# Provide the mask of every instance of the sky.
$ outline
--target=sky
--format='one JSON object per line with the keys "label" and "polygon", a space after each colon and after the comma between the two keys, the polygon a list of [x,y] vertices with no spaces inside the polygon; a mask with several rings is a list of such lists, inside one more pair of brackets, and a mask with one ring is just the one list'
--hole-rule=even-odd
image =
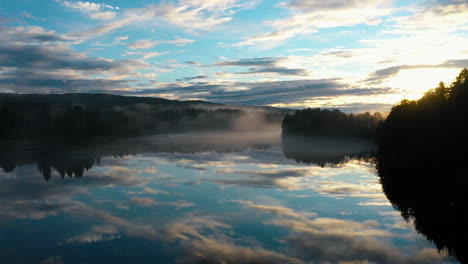
{"label": "sky", "polygon": [[392,105],[404,99],[416,99],[440,82],[451,83],[462,68],[468,67],[468,0],[327,0],[175,0],[171,1],[129,0],[100,0],[96,2],[69,0],[1,0],[0,5],[0,93],[105,93],[136,96],[151,96],[180,100],[203,100],[218,103],[238,105],[260,105],[291,108],[319,107],[340,109],[346,112],[389,111]]}

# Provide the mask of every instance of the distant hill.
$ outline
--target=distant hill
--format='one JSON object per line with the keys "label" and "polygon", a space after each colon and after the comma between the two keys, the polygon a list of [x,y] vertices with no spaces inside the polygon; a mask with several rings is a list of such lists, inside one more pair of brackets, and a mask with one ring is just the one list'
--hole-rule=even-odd
{"label": "distant hill", "polygon": [[161,105],[184,106],[200,104],[215,105],[212,103],[201,101],[181,101],[165,99],[153,97],[141,97],[125,96],[106,94],[71,93],[67,94],[20,94],[0,93],[0,105],[9,104],[47,104],[60,106],[80,105],[94,107],[107,107],[124,106],[136,104]]}
{"label": "distant hill", "polygon": [[287,110],[268,107],[253,107],[231,106],[201,101],[181,101],[150,97],[136,97],[102,94],[72,93],[74,94],[0,94],[0,123],[3,127],[0,131],[0,141],[22,139],[61,140],[74,141],[100,137],[187,132],[201,131],[260,130],[273,128],[280,129],[281,122]]}

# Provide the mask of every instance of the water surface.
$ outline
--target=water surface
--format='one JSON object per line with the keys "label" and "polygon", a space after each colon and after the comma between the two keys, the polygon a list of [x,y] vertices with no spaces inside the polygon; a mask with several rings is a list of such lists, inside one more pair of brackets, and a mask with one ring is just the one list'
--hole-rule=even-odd
{"label": "water surface", "polygon": [[0,156],[0,232],[0,259],[5,263],[456,263],[455,259],[438,252],[432,244],[414,230],[413,223],[404,221],[399,212],[394,210],[384,194],[372,160],[368,154],[369,145],[343,142],[305,141],[301,145],[301,138],[283,143],[277,133],[211,133],[197,134],[155,136],[81,147],[57,146],[3,146]]}

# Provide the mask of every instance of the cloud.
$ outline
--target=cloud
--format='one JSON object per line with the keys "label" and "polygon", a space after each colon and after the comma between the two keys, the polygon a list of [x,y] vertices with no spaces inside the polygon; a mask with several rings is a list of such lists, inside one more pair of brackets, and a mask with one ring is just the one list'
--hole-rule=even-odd
{"label": "cloud", "polygon": [[36,44],[57,43],[71,41],[68,37],[64,35],[58,34],[54,31],[48,31],[41,27],[36,26],[20,27],[2,27],[0,24],[0,33],[1,31],[0,39],[0,43],[4,44],[13,43],[10,45],[17,44]]}
{"label": "cloud", "polygon": [[264,67],[276,65],[280,60],[281,62],[281,58],[273,57],[261,57],[259,58],[240,59],[238,60],[229,60],[219,61],[213,64],[212,66],[223,67],[230,67],[249,66],[264,66]]}
{"label": "cloud", "polygon": [[194,61],[186,61],[183,63],[191,65],[200,66],[201,64],[201,63]]}
{"label": "cloud", "polygon": [[61,0],[54,0],[58,2],[59,2],[63,5],[70,8],[77,9],[81,11],[89,12],[100,11],[106,9],[117,10],[120,8],[109,5],[105,4],[100,4],[96,3],[88,2],[77,1],[77,2]]}
{"label": "cloud", "polygon": [[21,16],[23,16],[23,17],[35,20],[39,19],[38,18],[25,11],[23,11],[22,13],[21,11]]}
{"label": "cloud", "polygon": [[403,32],[401,30],[406,31],[407,34],[426,30],[435,31],[454,32],[458,30],[466,28],[468,16],[468,3],[465,1],[426,1],[419,5],[413,14],[400,16],[393,18],[395,32]]}
{"label": "cloud", "polygon": [[[109,20],[108,23],[93,27],[84,31],[69,34],[69,36],[81,42],[87,39],[99,36],[132,24],[139,23],[158,24],[165,23],[179,27],[193,33],[200,31],[212,30],[216,27],[231,20],[233,15],[242,10],[254,8],[258,1],[251,0],[215,0],[204,1],[200,0],[194,1],[181,0],[176,2],[166,3],[151,4],[141,8],[131,8],[120,11],[120,8],[108,5],[81,1],[75,2],[59,0],[54,0],[59,2],[63,5],[80,11],[85,13],[94,19],[105,20]],[[145,49],[160,43],[153,44],[150,42],[136,43],[133,44],[134,48],[143,47]],[[188,43],[178,42],[180,46]]]}
{"label": "cloud", "polygon": [[[251,208],[262,211],[266,211],[275,214],[280,217],[269,221],[266,223],[291,229],[292,233],[288,237],[280,239],[290,247],[287,252],[305,261],[318,262],[342,263],[344,261],[360,261],[359,263],[366,261],[381,263],[393,263],[398,260],[405,262],[405,256],[400,253],[396,248],[391,247],[386,238],[394,236],[386,231],[379,229],[379,223],[372,220],[360,222],[349,220],[330,218],[317,217],[313,213],[306,218],[305,215],[285,207],[275,207],[255,204],[251,202],[242,202]],[[285,216],[289,218],[282,218]]]}
{"label": "cloud", "polygon": [[203,74],[199,74],[199,75],[191,77],[186,77],[179,79],[176,80],[178,81],[191,81],[199,79],[204,79],[208,78],[208,76]]}
{"label": "cloud", "polygon": [[317,218],[305,222],[301,221],[278,219],[271,222],[272,224],[289,228],[294,232],[291,235],[283,239],[289,246],[294,255],[306,261],[319,262],[342,263],[348,262],[367,263],[421,263],[440,263],[450,260],[445,256],[440,254],[436,254],[432,249],[430,253],[424,249],[411,255],[407,254],[402,250],[391,245],[389,238],[393,235],[378,228],[378,223],[374,221],[357,222],[350,220],[346,220],[327,218]]}
{"label": "cloud", "polygon": [[[137,171],[125,168],[113,167],[108,167],[98,173],[91,171],[84,177],[80,178],[80,182],[74,179],[54,181],[53,184],[44,180],[34,166],[26,166],[17,169],[10,173],[4,173],[0,172],[0,178],[3,183],[0,187],[0,198],[2,202],[0,205],[0,223],[2,220],[21,219],[42,219],[51,215],[57,215],[70,210],[74,210],[82,205],[72,200],[74,196],[80,193],[84,193],[93,188],[103,188],[110,185],[131,187],[144,185],[147,181],[138,176]],[[53,178],[60,178],[60,176],[53,170]]]}
{"label": "cloud", "polygon": [[[152,4],[141,8],[125,9],[117,15],[105,14],[94,14],[95,18],[108,18],[114,20],[106,24],[95,27],[85,32],[77,33],[73,35],[80,39],[84,39],[98,36],[134,23],[143,23],[143,22],[160,24],[161,22],[183,28],[190,32],[212,30],[216,27],[231,20],[233,15],[239,11],[255,7],[256,1],[248,0],[232,0],[212,1],[214,0],[204,1],[200,0],[194,1],[181,0],[174,3],[166,3]],[[90,4],[86,5],[82,4],[76,7],[81,10],[86,10],[90,14],[103,9],[102,6],[98,6]],[[148,47],[152,44],[149,43],[143,43]],[[134,47],[139,47],[136,43]],[[185,43],[178,43],[182,45]]]}
{"label": "cloud", "polygon": [[380,82],[386,79],[396,76],[399,72],[403,70],[420,69],[443,68],[463,68],[468,67],[468,59],[461,59],[459,60],[448,60],[439,64],[429,65],[402,65],[394,66],[378,70],[371,74],[369,78],[364,81],[368,82]]}
{"label": "cloud", "polygon": [[282,29],[282,28],[275,31],[247,38],[243,41],[230,45],[234,47],[239,47],[244,46],[253,45],[258,43],[267,44],[271,46],[275,46],[279,45],[284,41],[288,39],[292,38],[298,35],[304,35],[313,34],[319,31],[311,28],[307,26],[290,26],[292,27]]}
{"label": "cloud", "polygon": [[[75,217],[85,218],[89,218],[95,220],[99,220],[102,224],[107,226],[106,230],[109,230],[105,234],[110,235],[115,232],[123,233],[129,236],[135,237],[146,238],[144,239],[154,240],[160,238],[159,233],[157,229],[150,225],[144,224],[137,224],[120,217],[115,216],[105,211],[96,209],[86,205],[82,203],[78,203],[78,205],[66,211],[70,214]],[[65,241],[69,242],[79,242],[84,239],[76,239],[89,236],[89,233],[86,233],[79,236],[75,236]],[[99,231],[93,233],[101,235],[105,232]],[[86,243],[86,240],[82,241]]]}
{"label": "cloud", "polygon": [[22,69],[31,69],[52,70],[63,69],[87,71],[99,71],[120,70],[124,70],[125,68],[137,66],[145,66],[141,62],[129,60],[114,60],[99,58],[88,57],[74,52],[70,49],[64,46],[44,46],[22,45],[2,45],[0,48],[0,67],[4,67]]}
{"label": "cloud", "polygon": [[[221,103],[251,105],[264,105],[276,103],[283,103],[296,102],[301,99],[312,97],[331,97],[351,95],[365,95],[387,93],[391,92],[391,89],[381,88],[366,88],[350,87],[336,79],[314,79],[310,80],[274,81],[268,82],[236,83],[216,85],[194,85],[186,87],[181,87],[181,91],[208,92],[204,97],[208,100]],[[235,90],[236,87],[245,87],[248,89]],[[177,92],[177,87],[171,87],[173,92]]]}
{"label": "cloud", "polygon": [[318,181],[315,187],[310,188],[319,193],[332,196],[339,197],[343,196],[356,197],[372,198],[379,202],[385,201],[388,205],[388,200],[384,194],[382,193],[382,189],[380,183],[362,184],[357,184],[340,182],[330,181]]}
{"label": "cloud", "polygon": [[[364,88],[345,83],[339,79],[308,79],[304,80],[278,81],[246,82],[218,82],[214,83],[210,82],[196,83],[172,83],[156,84],[155,86],[136,89],[128,89],[124,91],[116,89],[111,91],[114,93],[124,95],[142,96],[146,95],[159,96],[163,96],[170,94],[172,99],[184,100],[188,100],[196,95],[199,100],[204,100],[216,103],[239,105],[266,105],[283,104],[287,107],[288,104],[304,103],[307,100],[317,100],[321,102],[328,100],[339,100],[339,98],[366,98],[378,95],[392,94],[396,93],[399,89],[387,88]],[[347,104],[342,103],[327,107],[340,107],[349,108]],[[99,89],[89,91],[92,92],[106,92]],[[350,107],[357,108],[356,104]]]}
{"label": "cloud", "polygon": [[270,264],[299,264],[304,262],[297,258],[289,256],[270,250],[265,249],[258,246],[253,246],[237,245],[232,242],[223,240],[219,240],[211,238],[206,238],[188,242],[184,241],[182,244],[184,254],[182,258],[185,263],[247,263]]}
{"label": "cloud", "polygon": [[129,38],[129,36],[127,35],[123,35],[125,36],[116,37],[115,40],[118,41],[122,41],[130,39]]}
{"label": "cloud", "polygon": [[237,72],[233,74],[237,74],[244,75],[259,74],[274,74],[278,75],[297,76],[307,76],[307,71],[303,69],[293,69],[282,67],[268,67],[266,68],[250,68],[248,71],[244,72]]}
{"label": "cloud", "polygon": [[233,15],[238,12],[246,9],[250,9],[255,7],[258,1],[248,0],[197,0],[193,1],[185,0],[181,0],[176,3],[170,4],[162,4],[151,7],[158,10],[158,15],[171,24],[184,28],[190,32],[202,30],[210,30],[219,25],[227,22],[231,20]]}
{"label": "cloud", "polygon": [[337,10],[362,8],[377,7],[390,2],[387,0],[331,0],[327,1],[311,0],[292,0],[292,1],[281,3],[280,6],[296,10],[304,11],[312,11]]}
{"label": "cloud", "polygon": [[171,224],[163,229],[161,235],[165,240],[174,241],[180,241],[181,246],[180,251],[181,261],[185,263],[282,263],[304,263],[296,258],[272,251],[263,248],[258,245],[250,246],[245,243],[239,244],[237,239],[232,238],[228,234],[231,230],[230,226],[208,217],[203,218],[194,216],[190,216]]}
{"label": "cloud", "polygon": [[293,1],[280,3],[279,6],[290,11],[290,16],[286,18],[267,22],[266,24],[275,30],[271,32],[247,38],[243,41],[234,44],[231,46],[238,46],[253,45],[258,43],[267,44],[271,41],[276,41],[278,45],[283,41],[299,35],[305,35],[315,33],[321,28],[331,28],[343,26],[351,26],[360,24],[375,25],[381,23],[381,17],[390,14],[394,10],[388,6],[393,1],[385,0],[366,0],[362,1],[358,0],[354,1],[339,0],[327,1],[317,1],[295,0]]}
{"label": "cloud", "polygon": [[147,68],[148,64],[135,60],[117,60],[94,57],[90,57],[74,51],[67,46],[66,39],[52,31],[46,31],[39,27],[20,28],[4,28],[5,33],[0,38],[0,68],[0,90],[3,92],[38,93],[84,91],[100,87],[104,89],[112,88],[116,89],[129,87],[131,80],[119,80],[119,76],[138,76],[137,70]]}
{"label": "cloud", "polygon": [[233,178],[211,179],[213,181],[219,184],[225,185],[236,186],[244,186],[262,188],[276,188],[281,187],[281,180],[283,179],[297,177],[303,177],[310,176],[312,172],[310,169],[304,168],[287,168],[283,169],[275,169],[259,171],[257,170],[249,170],[227,169],[217,171],[218,174],[236,174],[245,176],[240,178]]}
{"label": "cloud", "polygon": [[160,202],[148,197],[133,197],[129,200],[133,203],[143,207],[162,206],[172,206],[178,208],[190,207],[195,206],[195,204],[183,201],[171,202]]}
{"label": "cloud", "polygon": [[108,11],[104,12],[99,12],[90,14],[90,16],[92,19],[103,20],[110,20],[115,18],[117,14],[116,12]]}
{"label": "cloud", "polygon": [[87,92],[91,89],[99,88],[103,91],[115,89],[127,89],[133,82],[125,80],[94,79],[82,79],[73,77],[69,78],[57,75],[39,75],[37,74],[24,76],[22,72],[18,72],[10,76],[1,76],[0,81],[0,92],[15,93],[58,93],[81,92]]}
{"label": "cloud", "polygon": [[253,247],[245,243],[239,244],[239,238],[234,239],[229,236],[232,231],[230,226],[212,218],[208,217],[199,217],[190,215],[160,228],[155,228],[145,224],[136,224],[119,217],[114,216],[105,212],[94,209],[83,204],[81,204],[69,212],[73,215],[80,217],[99,219],[103,224],[99,226],[93,227],[91,231],[68,239],[67,242],[72,243],[80,243],[105,239],[109,239],[121,232],[131,236],[166,242],[176,242],[180,246],[174,248],[180,261],[187,263],[300,263],[304,263],[298,259],[265,249],[254,243]]}
{"label": "cloud", "polygon": [[127,55],[140,55],[144,56],[141,58],[144,60],[151,58],[160,56],[165,55],[170,53],[168,51],[162,52],[132,52],[128,51],[124,53]]}
{"label": "cloud", "polygon": [[194,42],[194,40],[188,39],[178,38],[173,40],[159,41],[153,41],[145,39],[143,40],[139,40],[136,42],[130,44],[128,48],[135,49],[148,49],[161,44],[174,44],[178,46],[184,46],[186,45]]}
{"label": "cloud", "polygon": [[[157,194],[170,195],[170,193],[165,191],[155,189],[144,186],[141,191],[129,191],[126,193],[131,194]],[[153,174],[155,174],[155,172],[150,172]]]}
{"label": "cloud", "polygon": [[285,51],[288,52],[293,52],[308,51],[314,51],[314,49],[306,48],[299,48],[297,49],[290,49]]}
{"label": "cloud", "polygon": [[302,213],[295,212],[295,211],[289,208],[281,206],[276,206],[266,205],[256,204],[250,201],[234,201],[249,207],[257,210],[275,214],[277,215],[293,217],[294,218],[305,219],[305,217],[310,217],[315,216],[318,214],[312,212]]}
{"label": "cloud", "polygon": [[241,202],[245,205],[257,210],[269,212],[277,215],[278,217],[265,223],[286,228],[291,229],[291,233],[285,238],[280,238],[281,241],[287,244],[286,251],[290,255],[300,259],[306,263],[415,263],[438,263],[442,261],[447,260],[447,256],[436,254],[436,250],[423,249],[413,255],[407,255],[401,249],[393,247],[390,239],[396,235],[380,228],[379,222],[372,220],[358,222],[352,220],[318,217],[314,214],[307,215],[302,213],[296,212],[289,208],[255,204],[251,202]]}
{"label": "cloud", "polygon": [[105,4],[103,4],[88,2],[77,1],[77,2],[61,0],[54,0],[60,3],[64,6],[69,8],[78,10],[88,15],[91,19],[102,20],[110,20],[114,19],[117,15],[117,13],[113,11],[108,10],[119,10],[120,8]]}
{"label": "cloud", "polygon": [[252,66],[247,71],[241,72],[222,72],[216,73],[220,76],[245,75],[255,75],[253,74],[262,75],[269,74],[291,76],[307,76],[308,72],[304,69],[297,69],[281,66],[281,64],[285,62],[287,58],[279,57],[261,57],[257,58],[253,58],[234,60],[227,60],[219,61],[211,65],[206,66],[209,67],[243,67]]}

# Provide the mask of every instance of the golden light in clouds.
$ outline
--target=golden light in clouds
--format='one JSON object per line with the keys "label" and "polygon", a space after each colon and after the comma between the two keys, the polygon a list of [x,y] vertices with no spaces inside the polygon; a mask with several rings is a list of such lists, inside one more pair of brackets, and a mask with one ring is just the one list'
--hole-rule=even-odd
{"label": "golden light in clouds", "polygon": [[403,70],[398,73],[398,75],[390,79],[383,85],[394,88],[399,88],[403,89],[403,97],[400,99],[409,99],[411,100],[418,99],[426,92],[430,89],[436,88],[441,81],[448,85],[453,82],[453,81],[461,69],[456,68],[446,69],[448,68],[433,68],[429,69],[413,69]]}
{"label": "golden light in clouds", "polygon": [[[415,100],[420,98],[430,89],[436,88],[442,80],[447,86],[451,84],[462,69],[458,68],[428,68],[426,69],[410,69],[402,70],[395,76],[382,83],[381,86],[386,87],[395,88],[397,92],[386,94],[382,94],[363,96],[344,96],[308,98],[301,102],[284,104],[284,103],[269,104],[274,107],[299,108],[336,108],[343,105],[358,104],[384,104],[391,105],[398,104],[402,99]],[[385,112],[390,109],[384,108],[372,108],[364,109],[370,112]]]}

